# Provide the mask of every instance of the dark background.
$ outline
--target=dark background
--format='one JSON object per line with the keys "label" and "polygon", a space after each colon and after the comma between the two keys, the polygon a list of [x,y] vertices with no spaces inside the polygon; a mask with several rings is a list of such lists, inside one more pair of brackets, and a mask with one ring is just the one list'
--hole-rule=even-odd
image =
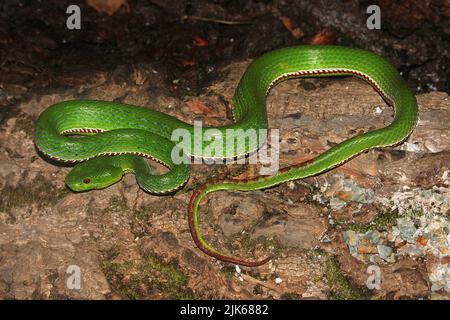
{"label": "dark background", "polygon": [[[0,3],[0,122],[16,103],[34,94],[56,91],[93,81],[100,71],[117,80],[130,72],[132,66],[141,65],[158,71],[171,89],[173,95],[182,95],[189,86],[191,94],[197,94],[220,74],[213,72],[219,67],[240,59],[256,57],[267,51],[284,46],[306,43],[324,43],[348,45],[372,50],[388,58],[401,72],[415,92],[444,91],[450,92],[449,62],[450,50],[450,2],[445,0],[413,1],[404,0],[400,1],[334,1],[328,0],[312,1],[198,0],[130,0],[111,16],[100,12],[83,1],[68,0],[30,1],[7,0]],[[381,30],[368,30],[366,26],[366,7],[377,3],[381,8]],[[66,25],[66,9],[72,3],[81,7],[81,30],[67,30]],[[180,79],[176,86],[172,85],[174,79]]]}

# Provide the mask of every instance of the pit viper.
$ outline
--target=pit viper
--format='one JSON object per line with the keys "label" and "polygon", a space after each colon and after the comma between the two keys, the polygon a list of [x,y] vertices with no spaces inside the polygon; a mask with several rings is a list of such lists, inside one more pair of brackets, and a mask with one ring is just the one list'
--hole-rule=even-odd
{"label": "pit viper", "polygon": [[[237,180],[233,179],[209,183],[195,190],[188,206],[188,218],[190,231],[197,247],[207,254],[220,260],[247,266],[258,266],[270,260],[271,256],[260,260],[248,260],[221,253],[206,242],[201,235],[198,218],[198,210],[201,200],[209,193],[221,190],[249,191],[268,188],[290,181],[316,175],[340,165],[351,158],[369,149],[396,145],[404,141],[414,129],[418,118],[417,102],[414,95],[396,69],[385,59],[369,51],[348,47],[328,45],[301,45],[271,51],[254,60],[248,67],[239,82],[232,100],[233,123],[219,127],[204,127],[204,133],[211,129],[208,138],[194,139],[196,127],[164,113],[133,105],[97,100],[74,100],[57,103],[44,110],[36,122],[35,141],[38,150],[47,157],[59,161],[77,163],[64,180],[69,188],[75,191],[82,191],[104,188],[120,180],[125,173],[134,173],[141,188],[151,193],[162,194],[172,193],[185,185],[189,177],[189,158],[199,158],[205,160],[236,160],[256,152],[265,142],[265,137],[254,143],[244,136],[248,130],[268,130],[268,122],[265,101],[268,94],[275,85],[287,79],[302,77],[345,76],[349,75],[358,77],[369,83],[395,111],[393,121],[387,126],[354,136],[334,146],[307,162],[284,168],[270,176],[259,176],[249,180]],[[180,145],[172,139],[174,130],[181,130],[190,136],[184,141],[182,161],[173,159],[179,152]],[[162,175],[154,175],[144,158],[155,160],[166,166],[170,170]],[[212,142],[222,147],[206,153]],[[226,135],[231,131],[235,135]]]}

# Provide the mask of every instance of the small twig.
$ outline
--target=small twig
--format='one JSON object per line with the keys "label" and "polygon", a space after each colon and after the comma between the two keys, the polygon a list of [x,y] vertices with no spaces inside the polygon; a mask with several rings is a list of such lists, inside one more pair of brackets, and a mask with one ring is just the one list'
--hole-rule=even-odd
{"label": "small twig", "polygon": [[252,20],[236,21],[231,21],[218,19],[203,17],[195,16],[191,16],[186,15],[182,16],[182,21],[187,20],[193,20],[209,22],[217,23],[222,24],[231,25],[235,25],[250,24],[254,22]]}

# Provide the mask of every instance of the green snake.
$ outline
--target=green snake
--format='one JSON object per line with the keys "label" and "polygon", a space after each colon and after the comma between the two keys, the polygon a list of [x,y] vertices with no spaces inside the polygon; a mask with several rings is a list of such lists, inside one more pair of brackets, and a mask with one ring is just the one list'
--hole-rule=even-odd
{"label": "green snake", "polygon": [[[256,261],[249,261],[221,253],[206,242],[199,231],[198,208],[201,201],[208,193],[220,190],[248,191],[268,188],[289,181],[313,176],[333,168],[368,149],[397,145],[405,140],[415,128],[418,116],[417,104],[415,97],[395,68],[386,60],[375,54],[364,50],[346,47],[326,45],[304,45],[280,49],[264,54],[250,64],[239,82],[233,98],[233,124],[203,130],[214,129],[208,138],[195,139],[196,127],[166,114],[145,108],[119,103],[91,100],[76,100],[60,102],[47,108],[39,117],[36,127],[35,142],[37,149],[49,158],[64,162],[78,162],[67,176],[65,181],[69,188],[75,191],[81,191],[104,188],[120,180],[125,173],[134,173],[139,186],[150,193],[167,194],[181,188],[189,178],[189,161],[174,161],[173,152],[181,146],[171,138],[175,129],[182,129],[191,136],[183,142],[184,159],[197,158],[205,160],[238,159],[257,151],[265,142],[265,138],[253,143],[245,136],[246,130],[257,130],[267,129],[268,123],[265,101],[270,90],[278,83],[289,78],[352,75],[367,81],[395,111],[394,119],[388,126],[354,136],[336,145],[307,162],[282,169],[272,176],[260,176],[250,180],[226,180],[207,184],[199,188],[193,193],[188,208],[189,227],[195,243],[203,252],[220,260],[247,266],[258,266],[268,261],[271,257]],[[169,168],[168,172],[154,176],[144,157],[155,160]],[[211,152],[205,152],[212,142],[224,146]],[[235,135],[226,135],[232,128]]]}

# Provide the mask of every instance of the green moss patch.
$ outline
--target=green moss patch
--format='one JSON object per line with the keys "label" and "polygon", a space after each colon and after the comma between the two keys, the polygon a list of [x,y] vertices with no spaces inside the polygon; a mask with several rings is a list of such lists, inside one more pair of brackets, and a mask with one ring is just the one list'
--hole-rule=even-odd
{"label": "green moss patch", "polygon": [[331,290],[330,291],[328,297],[333,300],[362,300],[370,298],[370,294],[367,288],[358,288],[351,284],[351,282],[346,278],[341,269],[339,263],[335,257],[328,256],[325,263],[326,269],[326,275],[327,282]]}
{"label": "green moss patch", "polygon": [[174,263],[167,263],[163,262],[154,255],[148,254],[144,256],[144,261],[139,263],[129,261],[124,263],[119,263],[109,260],[104,260],[101,264],[101,268],[113,290],[124,298],[131,299],[142,299],[149,296],[156,296],[161,295],[161,298],[168,299],[193,299],[195,297],[191,290],[186,288],[187,278],[177,267]]}
{"label": "green moss patch", "polygon": [[381,229],[395,225],[397,222],[397,220],[400,216],[398,211],[381,211],[371,222],[365,223],[361,223],[340,221],[336,221],[336,225],[341,227],[347,230],[351,230],[359,232],[364,233],[370,230],[377,229]]}

